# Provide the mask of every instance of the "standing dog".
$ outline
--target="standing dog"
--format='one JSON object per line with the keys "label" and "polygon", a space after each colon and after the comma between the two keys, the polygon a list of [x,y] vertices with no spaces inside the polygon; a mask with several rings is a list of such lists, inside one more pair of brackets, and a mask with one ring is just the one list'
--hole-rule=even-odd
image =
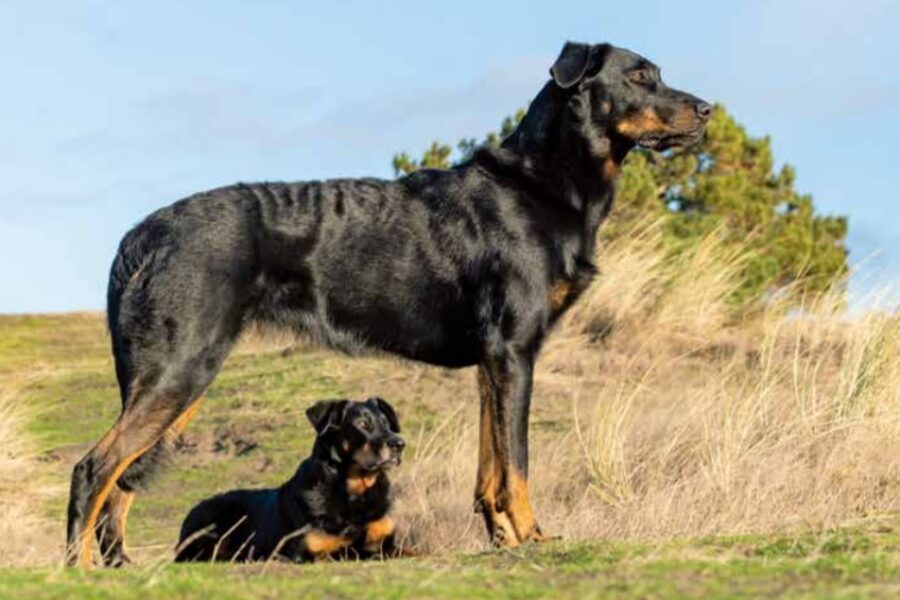
{"label": "standing dog", "polygon": [[450,368],[477,365],[481,401],[480,444],[475,498],[493,542],[509,546],[543,538],[528,498],[528,420],[534,365],[547,331],[592,281],[596,231],[612,206],[615,179],[628,152],[636,146],[660,150],[693,142],[701,136],[712,107],[698,98],[665,85],[655,64],[634,53],[605,44],[567,43],[550,70],[551,78],[532,102],[522,122],[498,149],[481,149],[466,163],[447,170],[424,169],[398,180],[350,179],[319,182],[240,184],[198,194],[153,213],[124,237],[112,266],[108,294],[108,319],[123,410],[115,425],[73,469],[68,513],[68,562],[90,566],[95,529],[107,564],[126,562],[123,546],[125,519],[134,491],[196,411],[202,395],[248,322],[266,322],[309,333],[329,345],[349,350],[367,347]]}
{"label": "standing dog", "polygon": [[236,490],[204,500],[192,509],[183,523],[176,558],[178,562],[201,561],[243,561],[279,558],[300,562],[346,554],[358,558],[397,554],[394,521],[388,516],[391,500],[387,471],[400,464],[404,442],[398,435],[400,428],[396,413],[388,403],[378,397],[362,402],[339,400],[318,402],[306,412],[318,435],[311,456],[302,462],[292,479],[276,489]]}

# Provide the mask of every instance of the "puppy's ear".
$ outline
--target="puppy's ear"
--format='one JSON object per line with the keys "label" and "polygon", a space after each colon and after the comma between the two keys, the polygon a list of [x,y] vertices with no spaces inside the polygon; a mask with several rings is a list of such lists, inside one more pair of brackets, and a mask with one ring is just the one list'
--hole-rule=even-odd
{"label": "puppy's ear", "polygon": [[316,403],[307,409],[306,415],[318,434],[320,434],[330,427],[338,427],[344,414],[345,407],[349,404],[349,400],[324,400]]}
{"label": "puppy's ear", "polygon": [[607,45],[594,46],[582,43],[566,42],[558,58],[550,69],[550,73],[556,83],[560,88],[567,89],[581,82],[586,76],[597,72],[608,47]]}
{"label": "puppy's ear", "polygon": [[400,433],[401,431],[397,414],[391,405],[386,401],[379,397],[373,398],[380,411],[384,414],[388,421],[391,431],[395,433]]}

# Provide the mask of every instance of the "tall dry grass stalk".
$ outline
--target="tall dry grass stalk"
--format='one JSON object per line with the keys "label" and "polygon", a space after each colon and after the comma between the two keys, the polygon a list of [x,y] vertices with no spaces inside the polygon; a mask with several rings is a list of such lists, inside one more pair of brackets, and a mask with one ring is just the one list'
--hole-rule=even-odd
{"label": "tall dry grass stalk", "polygon": [[40,512],[48,495],[46,475],[36,457],[35,449],[30,439],[24,432],[28,416],[22,400],[22,390],[26,386],[21,382],[5,380],[0,388],[0,565],[8,566],[46,564],[55,558],[58,544],[52,544],[48,524]]}
{"label": "tall dry grass stalk", "polygon": [[561,329],[567,335],[586,335],[594,339],[608,335],[615,329],[632,326],[657,337],[661,335],[676,335],[702,341],[718,331],[727,323],[729,312],[728,299],[738,287],[740,271],[746,260],[740,250],[727,247],[721,241],[720,231],[715,230],[675,257],[667,255],[663,241],[663,224],[660,220],[637,223],[632,230],[610,242],[598,252],[599,276],[583,297],[565,316]]}

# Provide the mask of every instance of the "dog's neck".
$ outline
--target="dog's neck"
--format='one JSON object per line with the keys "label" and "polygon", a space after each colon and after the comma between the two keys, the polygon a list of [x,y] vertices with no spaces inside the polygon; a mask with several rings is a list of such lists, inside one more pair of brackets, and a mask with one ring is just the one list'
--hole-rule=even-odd
{"label": "dog's neck", "polygon": [[346,469],[345,460],[335,442],[328,433],[324,433],[316,438],[311,455],[311,457],[321,464],[329,473],[336,476]]}
{"label": "dog's neck", "polygon": [[562,90],[550,80],[533,100],[523,120],[512,134],[506,138],[498,150],[486,150],[474,158],[476,162],[492,162],[503,170],[515,172],[542,187],[545,192],[582,214],[585,239],[593,240],[599,226],[610,210],[621,165],[633,145],[618,136],[596,120],[597,108],[591,106],[589,94]]}
{"label": "dog's neck", "polygon": [[382,472],[366,472],[358,469],[350,468],[345,478],[345,488],[348,495],[352,497],[361,496],[375,485],[382,476]]}

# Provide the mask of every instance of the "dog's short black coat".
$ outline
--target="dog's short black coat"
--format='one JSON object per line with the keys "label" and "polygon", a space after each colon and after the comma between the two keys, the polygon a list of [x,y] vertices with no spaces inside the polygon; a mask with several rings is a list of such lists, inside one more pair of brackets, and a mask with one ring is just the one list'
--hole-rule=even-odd
{"label": "dog's short black coat", "polygon": [[91,546],[87,532],[105,522],[97,537],[110,565],[122,562],[122,516],[135,486],[148,474],[170,438],[183,428],[241,332],[250,322],[266,322],[313,334],[325,343],[345,349],[372,348],[433,364],[454,367],[477,365],[482,406],[480,457],[475,498],[495,542],[511,545],[541,537],[527,495],[527,430],[534,364],[548,329],[592,281],[596,231],[612,205],[615,180],[625,156],[636,145],[660,150],[693,142],[701,136],[712,107],[694,96],[666,87],[655,64],[634,53],[611,46],[567,43],[551,69],[551,76],[516,129],[497,149],[482,148],[468,162],[447,170],[424,169],[397,180],[349,179],[317,182],[240,184],[198,194],[153,213],[126,235],[113,262],[108,293],[108,318],[124,413],[114,427],[74,469],[69,509],[69,561],[89,563]]}
{"label": "dog's short black coat", "polygon": [[344,400],[320,401],[306,412],[318,434],[311,455],[303,461],[292,478],[277,489],[235,490],[202,501],[191,510],[183,523],[176,555],[176,561],[243,561],[276,558],[298,562],[336,556],[363,558],[394,555],[398,552],[393,521],[388,514],[391,504],[391,486],[386,472],[400,463],[404,442],[399,436],[400,426],[394,409],[383,399],[372,398],[362,403]]}

